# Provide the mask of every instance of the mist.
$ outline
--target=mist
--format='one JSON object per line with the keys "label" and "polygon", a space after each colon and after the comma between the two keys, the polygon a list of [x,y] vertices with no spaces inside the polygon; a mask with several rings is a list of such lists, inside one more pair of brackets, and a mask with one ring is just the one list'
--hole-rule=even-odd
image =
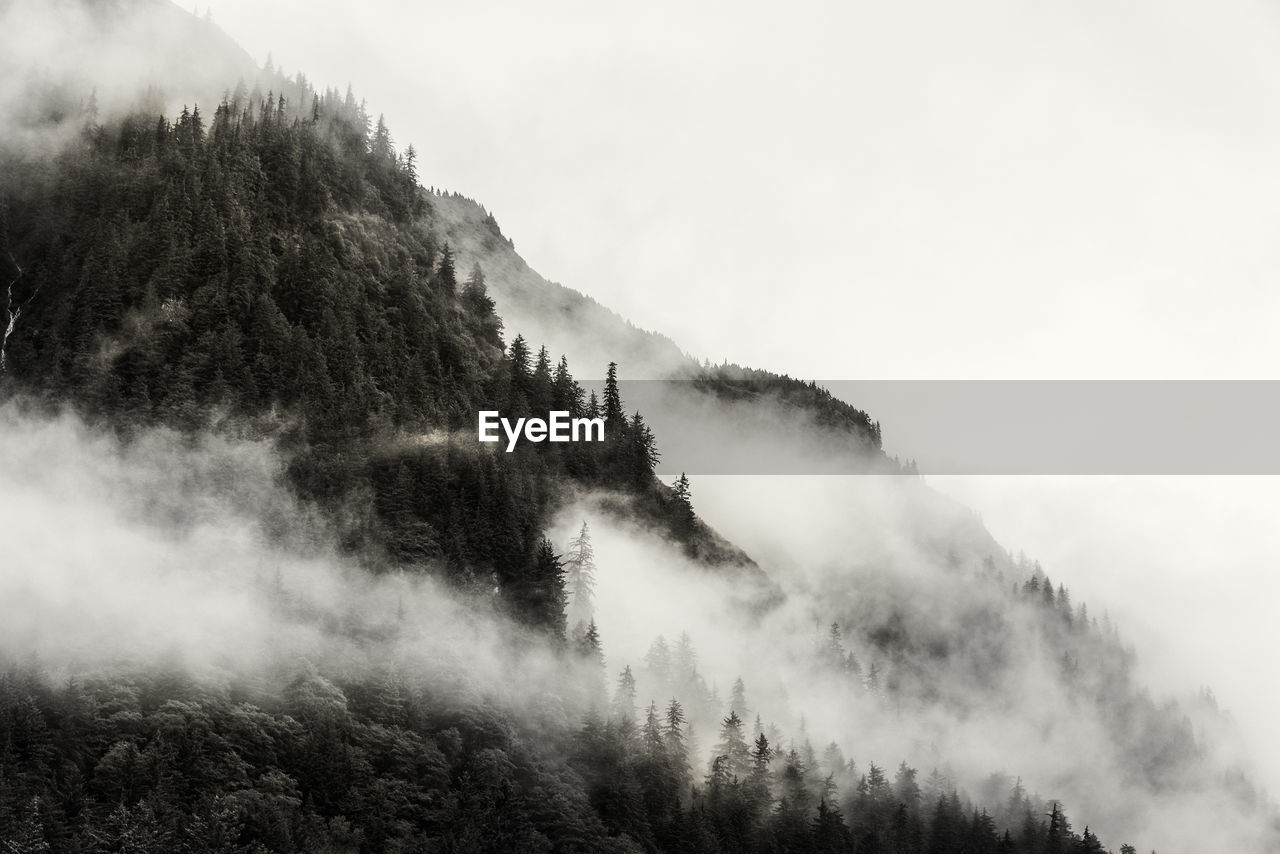
{"label": "mist", "polygon": [[[850,788],[873,762],[888,770],[904,761],[925,775],[936,769],[971,796],[987,795],[993,773],[1010,785],[1018,777],[1030,793],[1061,802],[1113,845],[1125,840],[1167,851],[1222,844],[1258,851],[1262,818],[1215,784],[1189,785],[1177,792],[1146,792],[1121,765],[1112,735],[1095,708],[1065,695],[1033,615],[1007,593],[1023,569],[987,536],[972,513],[911,477],[732,477],[694,478],[699,513],[755,556],[784,594],[781,602],[763,611],[751,608],[742,576],[693,564],[670,542],[610,511],[606,495],[587,494],[563,509],[548,533],[562,550],[584,520],[590,525],[599,567],[595,611],[611,686],[626,665],[637,674],[639,705],[666,704],[673,689],[645,665],[652,643],[661,634],[674,649],[683,633],[696,651],[698,675],[720,707],[689,697],[695,781],[704,773],[735,679],[744,680],[749,710],[785,749],[824,749],[833,741],[855,765],[837,773],[836,783]],[[27,415],[13,402],[1,409],[0,510],[7,522],[0,586],[0,646],[10,661],[26,661],[55,681],[116,669],[179,669],[210,684],[269,678],[308,667],[334,678],[394,668],[423,689],[465,704],[467,697],[488,697],[532,725],[540,716],[572,723],[574,683],[593,676],[477,599],[462,600],[424,575],[374,575],[338,551],[323,520],[282,486],[283,459],[270,443],[212,433],[194,437],[150,429],[124,439],[87,426],[76,417]],[[876,690],[831,670],[820,655],[831,622],[839,622],[864,674],[874,666],[895,685]],[[1202,767],[1224,770],[1247,762],[1230,739],[1217,739]],[[894,620],[908,647],[883,646],[876,633]],[[919,647],[936,641],[960,645],[931,664]]]}
{"label": "mist", "polygon": [[1126,628],[1126,634],[1138,650],[1142,676],[1160,691],[1177,694],[1202,685],[1211,689],[1250,745],[1259,781],[1273,792],[1280,791],[1280,749],[1273,716],[1279,700],[1268,681],[1257,677],[1271,668],[1270,644],[1259,641],[1272,635],[1271,603],[1277,592],[1273,567],[1280,563],[1280,547],[1270,521],[1277,498],[1277,479],[1265,476],[1061,477],[953,477],[929,477],[929,484],[980,512],[985,524],[1013,549],[1025,549],[1072,581],[1081,592],[1103,604]]}
{"label": "mist", "polygon": [[105,2],[12,0],[0,5],[0,130],[0,140],[10,153],[29,154],[61,145],[91,123],[144,105],[174,115],[184,107],[199,107],[209,116],[220,97],[240,80],[251,84],[260,71],[256,63],[210,21],[198,19],[166,0],[109,0]]}
{"label": "mist", "polygon": [[[744,680],[749,710],[782,749],[823,751],[832,741],[855,765],[832,773],[846,793],[873,762],[887,770],[904,761],[924,774],[937,770],[972,797],[1006,797],[991,776],[1011,787],[1016,778],[1036,797],[1057,800],[1111,844],[1128,841],[1169,852],[1221,845],[1261,852],[1265,816],[1214,779],[1156,793],[1134,779],[1100,710],[1065,693],[1035,614],[1007,591],[1032,564],[1016,562],[985,533],[974,514],[912,477],[731,477],[695,477],[695,499],[701,515],[757,558],[783,594],[780,604],[753,610],[741,576],[691,563],[676,545],[609,510],[608,495],[588,493],[562,510],[548,533],[562,550],[584,520],[590,525],[599,567],[595,610],[610,684],[627,665],[637,674],[639,707],[669,701],[673,688],[645,663],[659,634],[674,647],[687,632],[710,702],[688,696],[695,782],[704,773],[735,679]],[[504,618],[484,598],[462,600],[424,575],[373,575],[337,549],[324,521],[282,486],[283,459],[270,443],[214,433],[193,437],[152,429],[122,439],[87,426],[75,416],[32,416],[10,402],[0,412],[6,439],[0,451],[0,510],[7,521],[0,586],[0,646],[10,660],[27,661],[54,682],[120,668],[177,668],[210,685],[271,678],[309,668],[334,678],[393,668],[422,689],[464,704],[468,697],[488,697],[532,727],[541,718],[572,724],[591,673]],[[1249,765],[1227,723],[1194,709],[1206,755],[1201,766],[1210,775]],[[888,682],[878,689],[830,669],[821,652],[831,622],[842,625],[847,649]],[[955,647],[941,659],[920,652],[937,642]],[[886,646],[881,633],[891,624],[899,636]]]}
{"label": "mist", "polygon": [[[1195,701],[1195,682],[1163,683],[1157,705],[1176,695],[1195,720],[1207,780],[1170,789],[1149,788],[1132,773],[1124,748],[1101,708],[1067,693],[1033,612],[1012,598],[1008,588],[1033,566],[1019,564],[984,535],[973,513],[939,495],[913,477],[694,477],[695,500],[701,514],[758,559],[786,596],[783,604],[762,617],[731,608],[735,581],[683,566],[660,540],[636,531],[620,530],[586,504],[567,510],[557,531],[562,539],[585,517],[596,534],[598,622],[605,642],[611,678],[629,664],[640,676],[640,703],[664,704],[669,685],[655,684],[643,661],[659,633],[673,646],[684,631],[697,649],[700,674],[726,703],[733,679],[743,678],[752,714],[783,735],[782,750],[809,742],[819,754],[833,741],[863,774],[871,761],[892,771],[902,760],[925,775],[938,769],[969,794],[1005,799],[1016,777],[1034,794],[1063,802],[1080,830],[1085,822],[1113,848],[1126,841],[1163,851],[1219,849],[1267,850],[1265,824],[1272,808],[1243,801],[1222,775],[1236,768],[1259,773],[1248,749],[1228,721]],[[860,659],[864,673],[875,663],[888,679],[899,673],[892,700],[827,668],[820,653],[833,620],[843,626],[847,648]],[[723,712],[692,721],[703,746],[714,742]],[[874,638],[892,624],[908,650],[880,647]],[[932,643],[952,647],[941,659],[924,653]],[[1088,610],[1101,619],[1106,602],[1088,598]],[[1128,628],[1121,623],[1116,644],[1128,647]],[[995,774],[1007,787],[989,794]],[[1139,658],[1140,679],[1154,671]]]}
{"label": "mist", "polygon": [[411,675],[417,685],[460,696],[487,696],[502,704],[522,704],[555,688],[571,695],[575,672],[536,636],[502,618],[493,602],[462,600],[426,575],[375,574],[340,552],[322,515],[294,500],[283,485],[283,460],[269,443],[207,434],[192,438],[157,428],[123,440],[90,428],[70,413],[54,419],[22,413],[13,402],[0,407],[0,513],[6,521],[0,575],[0,649],[9,661],[30,662],[54,681],[119,667],[146,671],[168,666],[214,683],[261,677],[307,664],[333,676],[395,668]]}

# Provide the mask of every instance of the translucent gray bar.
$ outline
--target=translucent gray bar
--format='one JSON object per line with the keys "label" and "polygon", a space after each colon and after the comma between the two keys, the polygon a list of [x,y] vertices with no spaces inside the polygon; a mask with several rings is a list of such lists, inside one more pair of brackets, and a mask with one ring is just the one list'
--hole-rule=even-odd
{"label": "translucent gray bar", "polygon": [[[881,424],[885,452],[913,461],[921,474],[1280,474],[1280,381],[891,381],[837,380],[816,383]],[[619,388],[628,412],[639,409],[658,438],[660,474],[820,474],[881,473],[896,470],[849,431],[817,423],[813,409],[796,399],[805,395],[765,381],[622,381]],[[602,394],[602,383],[585,384]]]}

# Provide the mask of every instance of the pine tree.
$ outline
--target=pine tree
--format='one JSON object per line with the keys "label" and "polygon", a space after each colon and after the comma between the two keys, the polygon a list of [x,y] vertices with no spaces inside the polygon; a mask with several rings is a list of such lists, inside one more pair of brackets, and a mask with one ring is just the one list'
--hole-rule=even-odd
{"label": "pine tree", "polygon": [[646,711],[645,719],[641,727],[641,748],[648,759],[652,761],[660,761],[664,758],[665,750],[665,743],[661,721],[655,702],[652,700]]}
{"label": "pine tree", "polygon": [[553,408],[562,411],[568,411],[574,417],[582,417],[585,411],[583,390],[570,373],[567,358],[562,354],[557,365],[552,382],[553,396]]}
{"label": "pine tree", "polygon": [[1105,850],[1095,834],[1093,834],[1087,825],[1080,839],[1074,848],[1074,852],[1078,852],[1078,854],[1106,854]]}
{"label": "pine tree", "polygon": [[865,686],[867,690],[873,693],[880,693],[882,686],[882,681],[881,672],[877,663],[873,661],[865,679]]}
{"label": "pine tree", "polygon": [[848,854],[854,850],[852,836],[838,808],[829,804],[825,798],[820,800],[812,828],[813,851],[817,854]]}
{"label": "pine tree", "polygon": [[577,654],[586,664],[590,671],[587,677],[587,691],[586,701],[589,708],[599,708],[606,698],[605,669],[605,661],[598,629],[595,621],[591,620],[576,636],[575,647]]}
{"label": "pine tree", "polygon": [[829,664],[838,668],[843,668],[845,664],[845,652],[842,637],[842,633],[838,622],[833,622],[828,631],[824,650],[824,655]]}
{"label": "pine tree", "polygon": [[411,143],[407,147],[404,153],[403,162],[403,166],[407,179],[411,186],[416,186],[418,182],[418,176],[416,167],[417,159],[417,152],[415,146]]}
{"label": "pine tree", "polygon": [[645,486],[652,480],[654,468],[660,458],[654,434],[645,422],[641,413],[637,411],[633,416],[627,431],[630,440],[630,455],[628,473],[633,483],[638,486]]}
{"label": "pine tree", "polygon": [[1045,854],[1064,854],[1067,850],[1072,837],[1070,824],[1059,803],[1055,800],[1051,805],[1051,812],[1046,816],[1050,819],[1045,846]]}
{"label": "pine tree", "polygon": [[562,641],[566,639],[565,618],[565,595],[563,571],[560,559],[549,540],[542,538],[538,544],[535,555],[529,568],[511,584],[511,599],[520,618],[527,623],[543,630]]}
{"label": "pine tree", "polygon": [[725,764],[724,769],[731,777],[744,778],[751,767],[750,758],[750,750],[744,737],[742,720],[736,712],[730,711],[729,715],[722,720],[720,739],[714,750],[714,756],[724,758]]}
{"label": "pine tree", "polygon": [[671,686],[671,656],[669,646],[664,636],[659,635],[653,642],[645,656],[645,667],[655,684],[664,691]]}
{"label": "pine tree", "polygon": [[454,254],[449,244],[445,242],[441,255],[440,263],[436,275],[436,279],[442,289],[449,295],[453,295],[457,287]]}
{"label": "pine tree", "polygon": [[680,476],[673,486],[675,498],[684,504],[691,506],[691,497],[689,480],[686,473],[682,472]]}
{"label": "pine tree", "polygon": [[473,313],[482,316],[488,316],[494,312],[495,304],[493,300],[488,294],[485,276],[481,267],[477,261],[473,266],[461,294],[464,304],[468,306]]}
{"label": "pine tree", "polygon": [[517,335],[508,348],[508,359],[510,367],[510,396],[506,407],[509,417],[527,417],[531,412],[531,378],[529,361],[530,357],[529,346],[522,335]]}
{"label": "pine tree", "polygon": [[508,358],[511,364],[513,378],[518,378],[521,389],[530,374],[530,353],[528,345],[522,334],[518,334],[508,348]]}
{"label": "pine tree", "polygon": [[621,723],[634,725],[636,714],[636,682],[629,665],[626,665],[620,675],[614,696],[612,714]]}
{"label": "pine tree", "polygon": [[910,814],[914,816],[918,812],[922,796],[921,788],[916,780],[917,770],[909,767],[904,760],[898,768],[894,783],[894,794],[896,799],[907,807]]}
{"label": "pine tree", "polygon": [[673,486],[676,512],[676,526],[678,531],[686,534],[693,529],[695,516],[692,504],[690,485],[687,475],[683,472]]}
{"label": "pine tree", "polygon": [[584,519],[578,536],[569,542],[569,549],[564,561],[566,583],[569,599],[568,624],[575,628],[592,620],[594,616],[594,596],[596,567],[594,561],[594,554],[587,523]]}
{"label": "pine tree", "polygon": [[607,429],[614,435],[619,435],[621,431],[626,430],[626,421],[619,389],[617,375],[617,362],[610,362],[608,367],[605,385],[603,412]]}
{"label": "pine tree", "polygon": [[550,411],[553,407],[553,395],[552,374],[549,353],[544,344],[539,350],[535,360],[531,380],[532,389],[530,398],[530,402],[534,412],[544,414]]}
{"label": "pine tree", "polygon": [[687,773],[686,767],[688,763],[687,740],[685,730],[685,715],[681,705],[677,699],[672,698],[666,709],[665,718],[665,725],[663,733],[668,753],[676,767]]}

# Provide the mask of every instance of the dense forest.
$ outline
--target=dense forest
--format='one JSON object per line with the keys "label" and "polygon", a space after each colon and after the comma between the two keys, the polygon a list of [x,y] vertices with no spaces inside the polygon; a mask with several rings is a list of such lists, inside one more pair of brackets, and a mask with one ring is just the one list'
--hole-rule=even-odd
{"label": "dense forest", "polygon": [[[624,670],[610,706],[588,710],[580,724],[546,719],[535,733],[514,727],[511,710],[424,692],[403,673],[387,670],[336,683],[311,669],[273,674],[283,688],[276,694],[242,684],[213,689],[173,672],[115,672],[57,687],[17,666],[0,677],[0,821],[8,851],[543,851],[1100,852],[1105,850],[1088,828],[1076,834],[1061,806],[1029,796],[1018,782],[992,776],[982,808],[936,768],[924,778],[903,762],[891,773],[871,762],[863,770],[832,743],[818,757],[813,746],[748,723],[744,685],[738,680],[707,765],[693,751],[680,699],[636,711],[635,679]],[[690,648],[685,643],[672,654],[672,679],[689,679]]]}
{"label": "dense forest", "polygon": [[[12,852],[635,851],[1081,854],[1111,850],[1060,803],[999,772],[979,789],[963,790],[945,767],[917,769],[898,758],[845,757],[841,744],[813,745],[802,726],[785,731],[749,704],[752,673],[738,676],[727,699],[700,673],[692,640],[657,638],[644,661],[606,668],[603,651],[611,626],[596,624],[590,605],[596,557],[586,525],[572,542],[552,543],[547,528],[556,511],[587,490],[608,495],[604,506],[672,542],[687,560],[765,593],[752,606],[766,611],[777,595],[756,563],[698,518],[689,477],[668,485],[653,475],[661,440],[620,396],[617,364],[572,367],[606,373],[602,396],[585,393],[566,359],[503,329],[481,265],[460,271],[419,180],[416,150],[397,151],[386,124],[353,97],[266,75],[267,87],[238,85],[217,104],[168,116],[153,102],[122,116],[100,116],[88,96],[55,120],[76,130],[56,151],[7,153],[0,183],[0,255],[8,321],[0,351],[4,394],[35,413],[67,406],[123,443],[154,428],[270,438],[287,461],[287,486],[303,505],[319,507],[344,559],[375,575],[410,573],[438,579],[474,608],[511,624],[512,644],[550,649],[564,677],[539,696],[515,698],[469,689],[464,669],[447,692],[395,657],[375,667],[323,667],[294,661],[210,682],[174,666],[49,675],[17,651],[0,650],[0,850]],[[1108,702],[1117,741],[1131,744],[1134,785],[1158,788],[1193,772],[1200,747],[1188,724],[1134,687],[1130,651],[1031,563],[1011,590],[990,555],[980,569],[995,592],[986,617],[1030,624],[1080,703]],[[945,701],[927,668],[941,663],[990,675],[988,652],[920,637],[890,614],[873,623],[838,613],[834,604],[801,667],[809,679],[879,708]],[[737,400],[766,394],[856,438],[870,458],[882,458],[879,424],[813,384],[725,364],[693,377],[707,394]],[[480,408],[515,417],[557,409],[607,420],[603,444],[523,445],[509,454],[478,446],[471,431]],[[373,625],[296,613],[283,595],[271,607],[363,643],[393,643],[417,630],[398,614]]]}
{"label": "dense forest", "polygon": [[[642,511],[681,534],[691,551],[718,561],[750,563],[699,524],[682,522],[681,505],[651,475],[659,452],[640,412],[626,413],[611,364],[602,400],[587,398],[562,357],[554,364],[545,347],[535,353],[518,334],[505,349],[481,268],[459,281],[450,248],[433,237],[428,197],[416,183],[413,150],[397,155],[381,119],[375,128],[351,95],[313,94],[302,115],[281,97],[240,89],[219,104],[207,129],[198,107],[172,121],[137,113],[109,126],[90,124],[74,146],[43,162],[10,188],[5,205],[5,250],[16,275],[10,311],[22,310],[4,353],[14,384],[53,401],[73,398],[87,411],[122,427],[162,423],[196,429],[221,418],[252,422],[257,430],[277,430],[294,456],[291,472],[299,492],[331,507],[363,505],[346,532],[351,548],[396,564],[443,560],[455,575],[509,583],[534,569],[540,527],[560,481],[623,489]],[[477,411],[489,407],[515,417],[556,409],[608,421],[603,445],[525,445],[515,454],[478,454],[470,437]],[[400,450],[388,438],[429,432],[462,433],[464,441]]]}

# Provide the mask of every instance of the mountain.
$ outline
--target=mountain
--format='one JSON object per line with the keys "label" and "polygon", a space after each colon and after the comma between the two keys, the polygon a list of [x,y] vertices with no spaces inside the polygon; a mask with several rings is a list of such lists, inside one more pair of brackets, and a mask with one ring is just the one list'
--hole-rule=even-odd
{"label": "mountain", "polygon": [[[15,851],[633,851],[1086,852],[1130,838],[1168,850],[1275,850],[1274,809],[1252,788],[1227,721],[1206,694],[1181,704],[1152,699],[1118,630],[1030,559],[1008,555],[972,515],[884,456],[873,418],[811,383],[732,365],[698,365],[671,342],[530,271],[488,211],[456,194],[423,190],[414,149],[395,150],[388,127],[349,92],[315,91],[303,78],[245,66],[216,27],[143,0],[56,6],[50,19],[68,39],[104,34],[86,60],[10,96],[0,172],[0,279],[5,285],[0,515],[12,520],[0,542],[0,843]],[[659,478],[663,453],[691,434],[686,460],[721,445],[856,463],[861,478]],[[605,441],[496,448],[476,441],[476,413],[490,408],[516,418],[558,409],[607,420]],[[160,48],[141,52],[143,72],[110,76],[98,62],[132,50],[135,30]],[[167,74],[175,56],[220,57],[189,78]],[[32,6],[9,4],[4,22],[31,26]]]}

